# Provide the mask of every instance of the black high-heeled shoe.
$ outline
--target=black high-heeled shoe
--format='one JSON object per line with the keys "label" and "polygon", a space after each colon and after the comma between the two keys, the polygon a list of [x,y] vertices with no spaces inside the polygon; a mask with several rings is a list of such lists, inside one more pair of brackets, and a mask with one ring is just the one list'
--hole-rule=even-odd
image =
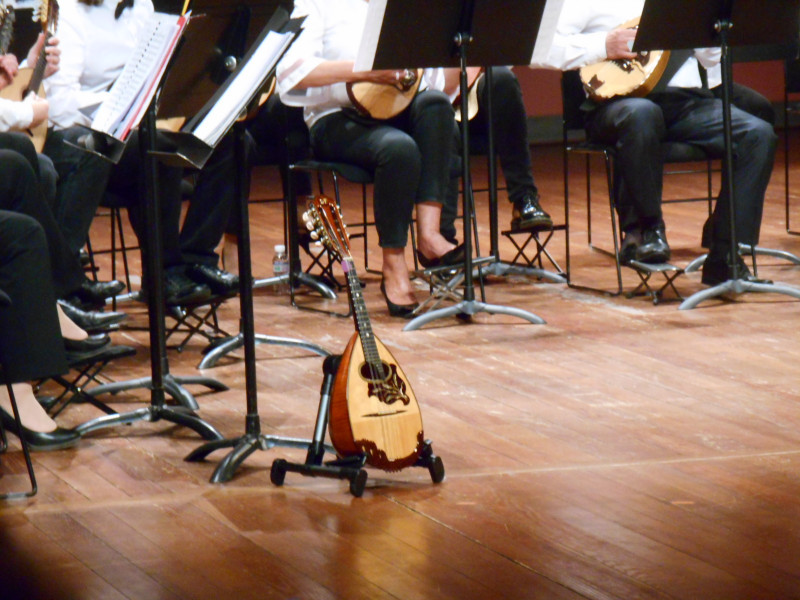
{"label": "black high-heeled shoe", "polygon": [[67,429],[59,427],[52,431],[48,432],[39,432],[27,429],[23,424],[21,434],[17,427],[15,419],[0,407],[0,418],[5,429],[13,433],[19,437],[24,436],[31,450],[40,451],[56,450],[70,447],[75,445],[80,439],[80,435],[73,429]]}
{"label": "black high-heeled shoe", "polygon": [[386,292],[384,279],[381,279],[380,290],[385,299],[390,316],[394,317],[398,317],[406,319],[410,319],[413,315],[414,311],[419,307],[419,303],[400,305],[393,303],[388,297]]}
{"label": "black high-heeled shoe", "polygon": [[439,257],[433,258],[428,258],[423,255],[421,251],[417,250],[417,258],[420,263],[425,269],[443,266],[456,266],[462,264],[465,258],[465,247],[463,243]]}

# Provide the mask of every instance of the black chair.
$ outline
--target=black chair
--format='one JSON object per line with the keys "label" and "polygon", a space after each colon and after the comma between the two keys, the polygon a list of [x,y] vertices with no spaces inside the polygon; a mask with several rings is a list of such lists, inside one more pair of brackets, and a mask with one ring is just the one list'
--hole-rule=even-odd
{"label": "black chair", "polygon": [[800,58],[785,59],[784,117],[784,163],[785,185],[785,213],[786,231],[793,235],[800,235],[800,231],[792,229],[791,224],[790,172],[790,120],[792,116],[800,114],[800,100],[790,100],[791,95],[800,94]]}
{"label": "black chair", "polygon": [[[569,184],[569,159],[572,154],[585,156],[587,212],[587,239],[589,247],[614,258],[617,278],[617,291],[612,294],[617,296],[623,292],[622,272],[619,254],[622,234],[617,225],[615,206],[614,164],[615,150],[613,146],[591,142],[586,139],[583,112],[580,107],[586,99],[578,71],[567,71],[562,74],[563,130],[563,147],[566,241],[567,252],[566,259],[567,278],[569,286],[575,287],[571,265],[569,214],[570,189]],[[609,212],[612,230],[613,252],[595,245],[592,239],[591,156],[603,157],[606,174],[609,200]],[[705,195],[698,197],[663,201],[665,203],[706,201],[709,217],[713,210],[713,161],[701,148],[682,142],[667,142],[663,144],[665,164],[705,162],[704,170],[707,174],[707,187]],[[671,282],[684,271],[671,265],[657,268],[634,261],[630,265],[639,276],[642,288],[657,302],[665,288],[675,289]],[[662,273],[667,281],[658,289],[653,289],[649,284],[650,277],[657,272]],[[665,175],[693,173],[698,169],[665,169]]]}
{"label": "black chair", "polygon": [[[9,499],[26,497],[30,497],[36,494],[38,490],[31,458],[29,445],[24,436],[20,435],[20,442],[24,458],[31,487],[30,491],[20,492],[8,492],[0,494],[0,499]],[[8,393],[17,431],[22,432],[23,429],[15,396],[13,390],[11,382],[6,381],[5,385]],[[8,448],[8,442],[5,430],[2,425],[2,421],[0,421],[0,453],[5,453]],[[0,290],[0,309],[11,304],[11,300],[6,293]],[[4,367],[0,364],[0,379],[3,379]]]}

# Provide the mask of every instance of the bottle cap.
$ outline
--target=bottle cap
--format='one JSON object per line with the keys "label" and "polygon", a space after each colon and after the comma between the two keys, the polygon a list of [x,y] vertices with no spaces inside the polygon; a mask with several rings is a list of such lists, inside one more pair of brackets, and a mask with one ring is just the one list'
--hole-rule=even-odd
{"label": "bottle cap", "polygon": [[274,246],[274,252],[279,254],[281,253],[285,253],[286,249],[285,245],[281,244],[278,244]]}

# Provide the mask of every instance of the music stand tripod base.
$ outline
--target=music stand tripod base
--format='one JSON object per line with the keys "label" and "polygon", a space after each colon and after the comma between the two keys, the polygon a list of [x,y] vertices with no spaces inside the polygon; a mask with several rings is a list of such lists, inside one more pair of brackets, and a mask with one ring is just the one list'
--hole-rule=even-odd
{"label": "music stand tripod base", "polygon": [[[335,300],[339,297],[331,288],[312,276],[304,272],[296,272],[293,277],[296,285],[301,284],[305,285],[313,289],[326,299]],[[285,274],[267,278],[254,280],[253,285],[253,289],[257,289],[265,287],[283,284],[290,285],[290,276]]]}
{"label": "music stand tripod base", "polygon": [[712,287],[695,293],[681,303],[679,307],[680,310],[687,310],[692,309],[702,302],[708,299],[721,296],[727,293],[740,294],[748,292],[777,293],[791,296],[800,299],[800,288],[796,288],[785,284],[755,281],[751,281],[743,279],[732,279]]}
{"label": "music stand tripod base", "polygon": [[183,407],[171,407],[155,404],[151,404],[145,407],[129,412],[102,416],[84,423],[76,427],[75,431],[82,437],[86,434],[105,428],[142,421],[153,422],[164,420],[178,425],[187,427],[198,433],[205,440],[219,440],[223,438],[220,432],[197,416],[194,412]]}
{"label": "music stand tripod base", "polygon": [[436,310],[430,311],[413,319],[403,327],[403,331],[413,331],[437,319],[452,316],[460,316],[462,315],[471,316],[480,312],[492,314],[504,314],[520,318],[528,321],[534,324],[546,324],[545,320],[534,314],[518,308],[499,305],[494,305],[474,300],[465,300],[452,306]]}
{"label": "music stand tripod base", "polygon": [[[221,357],[240,348],[244,345],[244,335],[240,333],[223,340],[212,347],[206,354],[197,367],[200,370],[214,367]],[[261,334],[255,334],[254,339],[256,345],[263,344],[278,345],[301,348],[317,354],[324,357],[329,355],[330,353],[320,346],[300,339],[272,336]]]}

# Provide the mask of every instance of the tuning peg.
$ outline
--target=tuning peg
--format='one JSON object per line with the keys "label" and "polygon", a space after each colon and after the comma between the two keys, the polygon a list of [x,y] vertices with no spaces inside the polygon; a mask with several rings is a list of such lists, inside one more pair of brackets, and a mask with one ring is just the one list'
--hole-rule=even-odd
{"label": "tuning peg", "polygon": [[311,238],[315,240],[317,240],[319,239],[319,235],[316,231],[312,231],[310,235]]}
{"label": "tuning peg", "polygon": [[309,231],[313,231],[315,228],[313,223],[309,221],[306,222],[306,227]]}

